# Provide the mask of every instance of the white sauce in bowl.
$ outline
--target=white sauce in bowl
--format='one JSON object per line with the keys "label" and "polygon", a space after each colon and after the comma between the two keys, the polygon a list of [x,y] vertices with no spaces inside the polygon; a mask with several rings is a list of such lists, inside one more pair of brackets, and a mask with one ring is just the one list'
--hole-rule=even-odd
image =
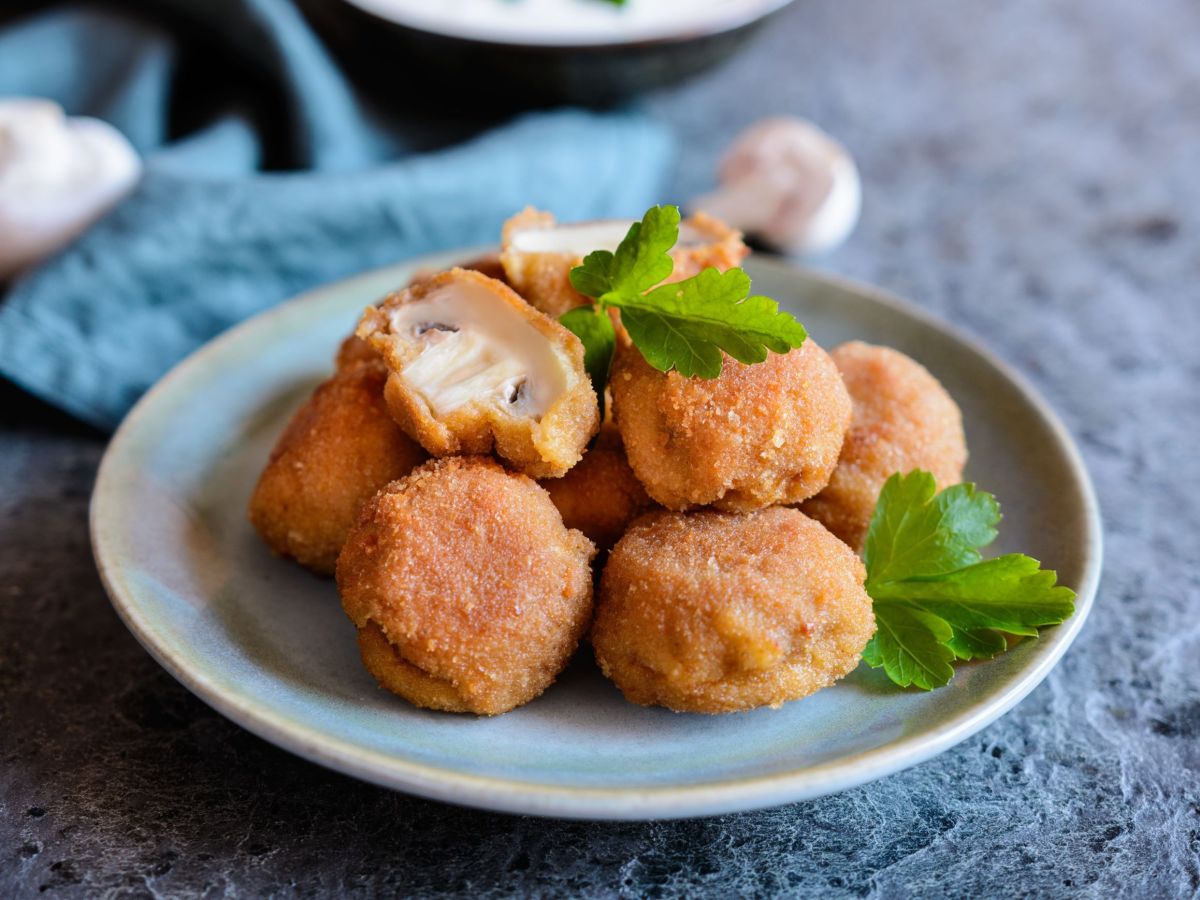
{"label": "white sauce in bowl", "polygon": [[643,41],[680,39],[730,30],[755,20],[787,4],[791,0],[627,0],[623,6],[600,0],[349,0],[353,4],[370,13],[405,26],[446,36],[489,42],[537,46],[585,46],[622,44]]}

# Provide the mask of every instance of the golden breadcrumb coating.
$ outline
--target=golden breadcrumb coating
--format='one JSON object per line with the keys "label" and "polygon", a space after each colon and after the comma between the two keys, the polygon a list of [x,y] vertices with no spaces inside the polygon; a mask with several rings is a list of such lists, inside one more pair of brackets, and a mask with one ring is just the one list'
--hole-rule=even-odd
{"label": "golden breadcrumb coating", "polygon": [[379,355],[371,345],[362,339],[353,334],[342,340],[335,357],[335,366],[338,370],[364,363],[372,364],[382,367],[383,363]]}
{"label": "golden breadcrumb coating", "polygon": [[678,510],[711,504],[723,510],[746,511],[775,504],[796,503],[815,494],[825,486],[836,464],[851,413],[850,398],[829,355],[810,338],[798,348],[784,355],[771,353],[763,364],[745,365],[725,355],[721,375],[713,380],[655,371],[629,342],[619,341],[610,382],[614,414],[630,464],[651,497],[668,508]]}
{"label": "golden breadcrumb coating", "polygon": [[934,475],[940,489],[960,482],[968,455],[960,410],[941,384],[920,364],[896,350],[855,341],[841,345],[831,353],[852,398],[853,414],[840,459],[827,487],[801,508],[856,550],[861,551],[879,493],[890,474],[922,468]]}
{"label": "golden breadcrumb coating", "polygon": [[387,373],[378,362],[346,365],[318,387],[310,398],[293,416],[273,450],[251,498],[248,512],[251,523],[272,549],[321,574],[332,574],[338,555],[363,503],[388,482],[405,475],[428,457],[424,451],[403,432],[389,415],[382,396]]}
{"label": "golden breadcrumb coating", "polygon": [[524,253],[512,246],[512,238],[517,232],[527,229],[553,228],[556,223],[554,215],[528,207],[507,221],[503,227],[500,259],[506,273],[508,283],[533,306],[555,320],[571,309],[591,302],[572,288],[569,279],[570,269],[579,264],[582,258],[573,254],[547,253]]}
{"label": "golden breadcrumb coating", "polygon": [[[506,221],[503,229],[500,259],[510,284],[532,305],[556,319],[568,310],[592,302],[571,287],[569,276],[570,270],[581,263],[584,255],[599,246],[579,252],[527,251],[516,246],[515,236],[523,232],[554,229],[558,224],[553,214],[529,207]],[[693,276],[704,268],[715,267],[723,270],[738,266],[749,252],[739,233],[715,218],[701,212],[681,222],[680,241],[671,252],[675,267],[667,282],[678,281]]]}
{"label": "golden breadcrumb coating", "polygon": [[819,524],[794,509],[777,507],[742,515],[706,510],[690,513],[652,512],[635,522],[613,549],[603,572],[591,639],[601,671],[635,704],[663,706],[681,712],[722,713],[780,704],[815,693],[853,670],[876,627],[870,598],[863,587],[866,572],[859,558]]}
{"label": "golden breadcrumb coating", "polygon": [[508,472],[492,460],[478,456],[432,460],[382,490],[365,505],[337,563],[337,582],[345,611],[359,630],[359,644],[365,665],[383,686],[423,708],[497,715],[530,701],[550,685],[571,657],[591,618],[592,604],[591,560],[596,549],[582,533],[566,528],[546,492],[526,476]]}
{"label": "golden breadcrumb coating", "polygon": [[701,211],[681,220],[680,240],[670,253],[675,264],[672,274],[666,281],[670,283],[686,279],[695,275],[705,268],[716,268],[721,271],[739,266],[750,252],[743,240],[742,233],[730,227],[719,219]]}
{"label": "golden breadcrumb coating", "polygon": [[586,451],[581,461],[561,478],[540,481],[561,514],[565,525],[582,531],[604,554],[619,539],[631,521],[656,506],[634,474],[627,461],[619,433],[613,425],[605,424],[591,447]]}
{"label": "golden breadcrumb coating", "polygon": [[435,456],[495,453],[515,468],[533,477],[558,477],[573,466],[600,425],[597,399],[583,365],[583,346],[574,334],[529,306],[505,284],[473,271],[454,269],[392,295],[363,313],[356,334],[379,352],[390,370],[385,396],[390,411],[407,433]]}

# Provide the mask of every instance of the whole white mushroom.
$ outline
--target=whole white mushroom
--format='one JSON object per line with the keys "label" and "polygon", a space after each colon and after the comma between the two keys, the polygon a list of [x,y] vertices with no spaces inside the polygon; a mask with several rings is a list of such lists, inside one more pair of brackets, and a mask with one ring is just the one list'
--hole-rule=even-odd
{"label": "whole white mushroom", "polygon": [[65,245],[107,211],[135,185],[141,170],[141,161],[132,146],[120,132],[103,121],[82,117],[66,117],[61,107],[52,101],[30,98],[0,99],[0,280],[13,276]]}
{"label": "whole white mushroom", "polygon": [[731,145],[719,168],[719,189],[692,202],[691,208],[709,213],[779,251],[804,256],[815,256],[830,252],[847,239],[858,221],[861,204],[861,184],[857,168],[847,149],[815,125],[799,118],[781,117],[761,120],[743,133]]}

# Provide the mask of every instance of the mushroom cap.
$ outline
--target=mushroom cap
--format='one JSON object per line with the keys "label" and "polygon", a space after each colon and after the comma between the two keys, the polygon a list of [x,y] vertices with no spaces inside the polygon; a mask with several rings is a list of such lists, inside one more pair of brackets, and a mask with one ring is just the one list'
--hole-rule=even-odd
{"label": "mushroom cap", "polygon": [[843,146],[811,122],[796,118],[780,117],[762,120],[741,134],[727,152],[719,168],[720,189],[691,203],[693,208],[706,210],[778,249],[804,255],[817,255],[831,251],[846,239],[857,222],[861,206],[861,183],[855,162]]}
{"label": "mushroom cap", "polygon": [[142,166],[137,153],[120,132],[101,120],[81,117],[66,117],[61,107],[52,101],[30,98],[0,99],[0,278],[6,278],[34,264],[69,242],[123,197],[136,183]]}

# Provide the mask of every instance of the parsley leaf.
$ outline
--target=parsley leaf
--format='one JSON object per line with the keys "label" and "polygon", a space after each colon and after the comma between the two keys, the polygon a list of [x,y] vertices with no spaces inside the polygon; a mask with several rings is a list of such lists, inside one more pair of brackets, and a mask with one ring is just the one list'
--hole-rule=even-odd
{"label": "parsley leaf", "polygon": [[709,267],[688,280],[656,287],[645,295],[621,301],[622,321],[632,340],[650,364],[661,371],[668,371],[673,367],[685,376],[718,377],[722,367],[722,350],[741,362],[749,364],[761,363],[766,359],[768,349],[782,354],[801,344],[807,336],[804,327],[790,315],[778,312],[778,303],[764,296],[749,296],[750,278],[740,267],[721,272]]}
{"label": "parsley leaf", "polygon": [[[764,362],[769,350],[782,354],[801,345],[807,336],[804,327],[769,298],[749,295],[750,279],[740,267],[721,272],[709,267],[691,278],[670,284],[661,284],[674,271],[670,252],[679,238],[680,212],[675,206],[654,206],[631,228],[614,253],[604,250],[592,251],[570,273],[571,284],[578,292],[595,300],[597,309],[620,308],[623,324],[633,343],[650,365],[663,372],[675,369],[685,376],[718,377],[722,367],[722,350],[745,364]],[[597,358],[613,347],[604,334],[596,334],[575,332]],[[582,321],[571,313],[573,323]]]}
{"label": "parsley leaf", "polygon": [[622,297],[635,297],[669,277],[673,270],[673,262],[669,253],[678,240],[680,214],[677,206],[651,206],[640,222],[634,222],[614,253],[606,250],[598,250],[588,254],[580,265],[573,268],[569,274],[571,284],[579,293],[598,300],[600,304],[610,303],[617,305]]}
{"label": "parsley leaf", "polygon": [[916,470],[905,476],[893,475],[882,490],[871,521],[865,545],[864,557],[872,580],[879,582],[944,573],[978,562],[981,558],[979,549],[995,540],[1000,515],[999,506],[992,495],[976,491],[973,484],[959,484],[937,493],[935,479],[927,472]]}
{"label": "parsley leaf", "polygon": [[558,321],[580,339],[584,347],[584,366],[596,393],[600,409],[600,417],[603,421],[605,410],[605,386],[608,380],[615,343],[615,330],[609,315],[595,308],[577,307],[562,315]]}
{"label": "parsley leaf", "polygon": [[1074,591],[1056,584],[1055,572],[1041,569],[1039,561],[1020,554],[1010,554],[984,561],[978,551],[995,539],[1000,510],[993,496],[962,483],[938,493],[933,475],[920,470],[891,476],[881,492],[866,540],[867,590],[873,600],[878,630],[862,656],[869,665],[883,669],[896,684],[931,689],[947,683],[954,673],[950,661],[990,658],[1007,649],[1007,635],[1037,636],[1039,626],[1061,623],[1074,612]]}
{"label": "parsley leaf", "polygon": [[952,638],[945,643],[954,653],[955,657],[962,660],[989,659],[1008,649],[1007,639],[999,632],[985,629],[971,630],[964,630],[952,627]]}
{"label": "parsley leaf", "polygon": [[959,629],[992,629],[1018,635],[1037,636],[1037,626],[1060,623],[1073,612],[1073,592],[1055,584],[1055,573],[1041,569],[1038,561],[1020,554],[1008,554],[930,579],[914,579],[877,585],[874,596],[876,600],[902,600],[938,615]]}
{"label": "parsley leaf", "polygon": [[953,675],[952,661],[956,653],[946,644],[953,636],[953,629],[939,617],[899,604],[890,604],[875,608],[877,631],[863,652],[863,659],[874,668],[882,667],[893,682],[905,686],[914,685],[928,690],[947,683]]}

